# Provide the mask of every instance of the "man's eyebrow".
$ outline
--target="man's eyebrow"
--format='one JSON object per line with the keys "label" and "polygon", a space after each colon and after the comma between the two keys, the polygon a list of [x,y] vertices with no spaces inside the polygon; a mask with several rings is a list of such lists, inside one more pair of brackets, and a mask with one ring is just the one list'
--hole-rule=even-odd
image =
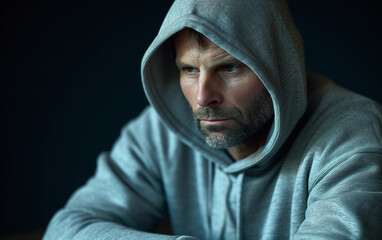
{"label": "man's eyebrow", "polygon": [[[226,66],[224,65],[236,64],[240,65],[244,64],[242,62],[231,55],[227,55],[227,56],[221,59],[218,59],[211,64],[210,66],[213,67]],[[178,69],[183,69],[189,67],[195,67],[191,64],[193,63],[188,63],[183,61],[179,59],[176,59],[176,62],[175,62]]]}
{"label": "man's eyebrow", "polygon": [[216,65],[225,65],[234,64],[232,63],[237,64],[242,64],[242,62],[232,56],[229,57],[221,60],[216,61]]}
{"label": "man's eyebrow", "polygon": [[184,62],[177,59],[176,61],[176,65],[178,69],[182,69],[188,67],[192,67],[192,65]]}
{"label": "man's eyebrow", "polygon": [[243,63],[231,55],[230,55],[220,59],[216,60],[212,65],[211,63],[211,67],[218,67],[225,66],[233,64],[238,65],[243,65]]}

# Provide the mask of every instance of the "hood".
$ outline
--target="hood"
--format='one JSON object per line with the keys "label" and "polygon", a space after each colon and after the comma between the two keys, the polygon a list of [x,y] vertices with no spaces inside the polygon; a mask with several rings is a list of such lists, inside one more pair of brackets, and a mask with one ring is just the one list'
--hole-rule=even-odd
{"label": "hood", "polygon": [[[224,171],[232,173],[241,171],[254,166],[265,166],[282,146],[305,111],[307,103],[306,84],[306,77],[302,42],[299,34],[292,21],[286,2],[281,0],[179,0],[174,2],[165,18],[157,36],[147,50],[142,61],[141,72],[144,89],[150,103],[155,109],[164,123],[187,144],[196,150],[202,152],[208,158],[220,165]],[[188,102],[183,95],[180,87],[179,74],[175,64],[175,52],[171,37],[176,33],[185,28],[191,28],[201,33],[221,48],[251,68],[261,80],[272,97],[274,109],[274,121],[265,145],[249,157],[233,163],[224,151],[211,148],[206,144],[204,138],[197,128],[194,123]]]}

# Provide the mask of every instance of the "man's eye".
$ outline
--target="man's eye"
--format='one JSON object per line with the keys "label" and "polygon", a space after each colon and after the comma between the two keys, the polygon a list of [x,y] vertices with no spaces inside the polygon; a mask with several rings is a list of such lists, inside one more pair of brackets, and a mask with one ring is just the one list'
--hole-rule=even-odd
{"label": "man's eye", "polygon": [[189,74],[193,74],[197,73],[197,69],[193,67],[184,67],[183,70]]}
{"label": "man's eye", "polygon": [[239,69],[239,65],[235,64],[228,64],[224,66],[223,69],[225,71],[229,73],[231,73],[235,72]]}

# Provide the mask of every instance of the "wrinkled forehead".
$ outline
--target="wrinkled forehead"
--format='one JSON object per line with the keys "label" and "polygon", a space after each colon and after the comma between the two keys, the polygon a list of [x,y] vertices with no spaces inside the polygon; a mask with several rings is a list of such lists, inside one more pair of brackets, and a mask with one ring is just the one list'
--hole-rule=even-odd
{"label": "wrinkled forehead", "polygon": [[199,57],[205,55],[209,55],[213,57],[224,55],[229,55],[227,52],[218,46],[206,37],[200,33],[191,29],[187,28],[180,31],[174,35],[174,43],[176,54],[177,59],[181,57]]}

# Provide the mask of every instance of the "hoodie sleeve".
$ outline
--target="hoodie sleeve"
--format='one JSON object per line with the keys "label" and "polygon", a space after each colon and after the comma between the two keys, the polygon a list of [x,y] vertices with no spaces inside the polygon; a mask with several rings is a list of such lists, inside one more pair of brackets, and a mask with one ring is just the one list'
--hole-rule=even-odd
{"label": "hoodie sleeve", "polygon": [[170,239],[195,240],[195,238],[184,236],[167,236],[148,232],[154,230],[158,222],[167,216],[165,199],[159,171],[152,162],[154,156],[147,146],[147,143],[141,141],[140,134],[147,134],[143,125],[148,122],[141,116],[140,120],[127,125],[110,153],[104,153],[99,156],[95,176],[89,180],[87,184],[75,192],[65,207],[57,213],[51,221],[44,236],[43,240],[67,240],[71,239],[82,240],[88,239],[95,240],[111,239],[115,240],[124,239]]}
{"label": "hoodie sleeve", "polygon": [[305,218],[294,237],[295,240],[312,239],[334,239],[338,240],[359,239],[380,239],[382,232],[380,225],[382,218],[382,154],[379,148],[377,150],[355,154],[350,157],[337,161],[329,166],[324,168],[320,171],[312,185],[308,200],[308,206],[305,214]]}

